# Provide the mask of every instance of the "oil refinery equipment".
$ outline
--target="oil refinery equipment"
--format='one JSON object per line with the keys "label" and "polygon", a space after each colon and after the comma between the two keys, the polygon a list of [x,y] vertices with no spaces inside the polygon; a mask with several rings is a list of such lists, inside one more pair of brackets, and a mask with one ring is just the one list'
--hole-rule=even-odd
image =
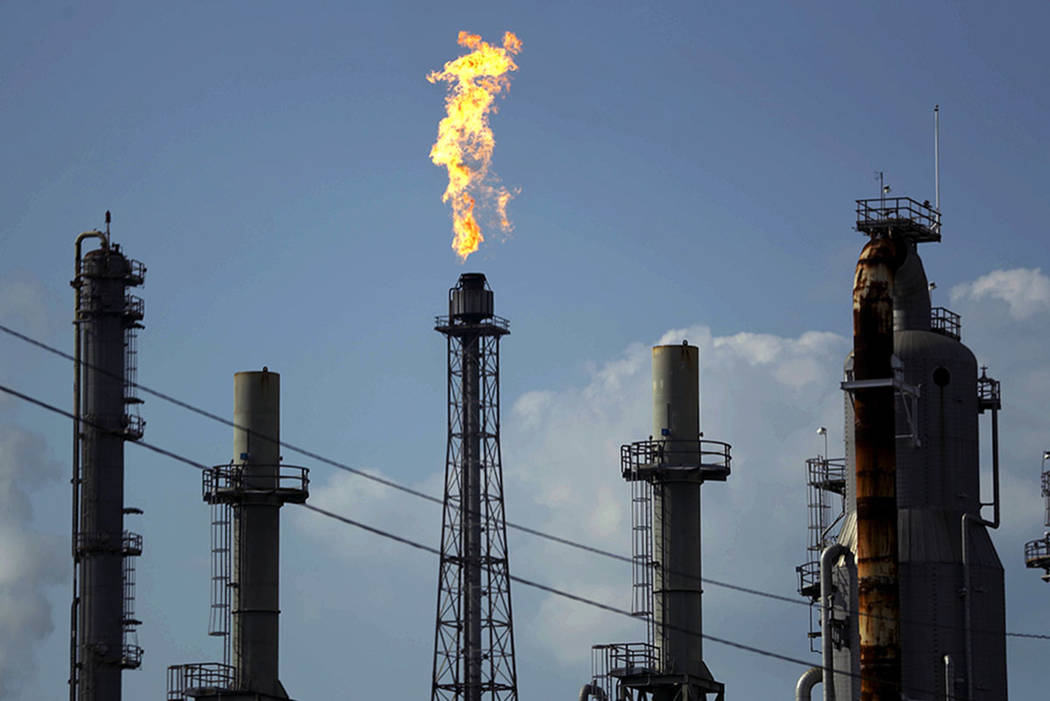
{"label": "oil refinery equipment", "polygon": [[[73,598],[70,615],[70,654],[69,693],[71,701],[120,701],[122,692],[122,670],[140,667],[143,651],[137,642],[135,611],[135,558],[142,553],[142,536],[124,529],[124,516],[142,511],[124,505],[124,441],[141,439],[144,425],[137,409],[142,400],[136,395],[137,333],[144,315],[143,299],[129,293],[129,289],[143,284],[146,268],[139,262],[127,258],[109,236],[110,213],[106,211],[106,231],[91,230],[78,235],[75,242],[75,271],[71,284],[75,292],[74,343],[72,493],[72,555],[74,563]],[[99,246],[83,254],[83,243],[89,239],[98,239]]]}
{"label": "oil refinery equipment", "polygon": [[1050,582],[1050,468],[1047,463],[1050,459],[1050,451],[1044,451],[1042,456],[1041,475],[1041,494],[1044,499],[1044,525],[1046,529],[1043,538],[1029,541],[1025,545],[1025,563],[1027,568],[1044,569],[1043,581]]}
{"label": "oil refinery equipment", "polygon": [[[857,200],[857,230],[871,237],[858,260],[853,293],[854,347],[845,367],[845,516],[835,541],[821,553],[819,576],[823,694],[825,699],[953,699],[971,701],[1004,701],[1007,697],[1003,569],[987,530],[999,525],[998,413],[1001,407],[999,382],[978,368],[974,354],[962,343],[959,315],[934,306],[917,244],[941,240],[941,214],[928,204],[902,197]],[[992,500],[982,502],[978,415],[990,415]],[[808,671],[797,687],[808,694],[816,680]],[[984,517],[982,507],[992,507],[991,519]]]}
{"label": "oil refinery equipment", "polygon": [[447,337],[447,416],[448,428],[431,701],[517,701],[517,687],[500,442],[499,343],[509,332],[509,321],[494,315],[493,294],[482,273],[464,273],[449,291],[448,316],[437,317],[435,329]]}
{"label": "oil refinery equipment", "polygon": [[[806,469],[808,530],[807,561],[795,568],[799,578],[798,592],[810,602],[810,630],[808,635],[811,651],[818,652],[821,629],[819,624],[820,602],[820,556],[836,539],[836,528],[845,516],[845,458],[828,458],[826,452],[806,460]],[[817,433],[825,437],[827,447],[827,428],[821,427]]]}
{"label": "oil refinery equipment", "polygon": [[282,464],[280,453],[280,376],[264,367],[262,371],[240,372],[234,375],[234,424],[233,459],[228,464],[216,466],[202,473],[202,497],[212,508],[211,610],[208,634],[222,639],[224,661],[186,664],[168,667],[167,700],[172,701],[195,699],[203,701],[271,701],[290,698],[279,679],[279,563],[280,507],[285,503],[304,503],[308,496],[308,469]]}
{"label": "oil refinery equipment", "polygon": [[693,701],[712,697],[717,701],[724,700],[724,684],[715,680],[703,659],[701,524],[701,485],[707,481],[725,481],[730,473],[730,444],[703,439],[699,421],[699,349],[684,342],[680,345],[663,345],[652,348],[652,433],[648,439],[621,446],[621,475],[631,485],[632,523],[633,614],[645,622],[648,637],[644,642],[597,645],[592,648],[592,681],[581,689],[580,699],[652,701]]}

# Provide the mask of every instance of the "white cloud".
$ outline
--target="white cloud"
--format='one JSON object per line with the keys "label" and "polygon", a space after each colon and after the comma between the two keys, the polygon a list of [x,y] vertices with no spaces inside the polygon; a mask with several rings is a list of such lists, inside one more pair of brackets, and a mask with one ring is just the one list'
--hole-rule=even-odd
{"label": "white cloud", "polygon": [[[694,326],[663,333],[658,344],[678,344],[684,339],[700,347],[703,427],[706,437],[734,443],[734,472],[727,483],[704,486],[705,566],[709,575],[788,593],[805,545],[804,459],[824,448],[815,435],[816,426],[841,424],[842,398],[837,384],[848,344],[844,336],[812,331],[795,338],[753,333],[716,337],[707,326]],[[650,345],[636,342],[615,357],[592,367],[585,383],[576,387],[536,390],[520,396],[505,414],[504,427],[509,518],[616,552],[630,555],[630,491],[619,475],[619,445],[647,437],[651,421]],[[643,635],[637,624],[597,610],[579,611],[580,606],[552,595],[544,597],[523,633],[522,645],[585,676],[591,644],[638,639]],[[516,571],[621,608],[630,608],[630,566],[523,537],[512,542]],[[721,609],[755,611],[755,600],[725,597],[713,587],[707,592]],[[745,543],[754,552],[746,557],[735,549]]]}
{"label": "white cloud", "polygon": [[960,284],[952,288],[951,295],[953,303],[966,299],[978,300],[987,299],[996,299],[1004,302],[1008,305],[1011,316],[1016,320],[1025,319],[1043,311],[1050,310],[1050,278],[1043,274],[1040,268],[1017,268],[1009,270],[997,270],[982,276],[973,282]]}
{"label": "white cloud", "polygon": [[57,477],[59,469],[57,464],[47,456],[46,445],[40,437],[15,428],[0,428],[0,551],[3,555],[0,559],[0,640],[12,642],[0,646],[0,697],[6,698],[18,691],[26,680],[31,679],[35,666],[35,646],[52,632],[54,627],[45,588],[60,582],[64,572],[65,543],[59,538],[36,532],[33,527],[29,496],[34,488]]}
{"label": "white cloud", "polygon": [[33,336],[39,337],[49,330],[49,301],[42,285],[36,279],[28,280],[11,279],[0,281],[0,318],[4,323],[20,327],[19,329]]}
{"label": "white cloud", "polygon": [[[677,344],[685,339],[701,348],[702,427],[706,437],[733,443],[733,473],[726,483],[703,486],[704,576],[793,597],[796,567],[805,558],[806,530],[804,459],[824,450],[823,440],[814,430],[827,425],[832,455],[841,455],[843,400],[838,384],[850,342],[845,336],[815,330],[791,337],[751,332],[719,336],[701,325],[667,331],[657,343]],[[619,445],[646,437],[651,423],[650,344],[634,342],[618,354],[595,363],[573,386],[534,388],[503,407],[503,448],[508,520],[626,555],[630,555],[630,491],[619,475]],[[1015,322],[992,330],[992,311],[969,292],[964,296],[969,342],[976,351],[990,354],[999,368],[1009,411],[1002,416],[1003,479],[1004,527],[994,535],[1010,579],[1021,542],[1040,534],[1037,462],[1028,460],[1048,437],[1044,398],[1050,393],[1045,354],[1048,332]],[[587,680],[591,645],[644,639],[638,622],[514,584],[516,639],[519,663],[553,677]],[[625,609],[631,608],[630,566],[510,530],[511,573]],[[710,585],[705,586],[705,632],[805,658],[806,608],[746,595]],[[430,615],[437,561],[340,526],[315,519],[301,524],[350,557],[356,581],[373,566],[409,574],[380,592],[363,592],[378,607],[384,598],[401,609],[410,586],[426,599],[408,624],[414,632]],[[340,475],[316,490],[313,502],[430,543],[436,543],[440,509],[357,478]],[[798,674],[792,668],[774,668],[751,677],[741,671],[754,660],[711,644],[704,651],[714,671],[739,689],[757,690]],[[1013,605],[1009,628],[1028,631],[1038,624],[1015,614],[1024,607]],[[437,473],[417,488],[439,496],[443,477]],[[431,641],[424,640],[414,654],[426,661]],[[987,436],[982,436],[983,464],[987,465]],[[1039,577],[1026,576],[1025,585],[1037,586]]]}

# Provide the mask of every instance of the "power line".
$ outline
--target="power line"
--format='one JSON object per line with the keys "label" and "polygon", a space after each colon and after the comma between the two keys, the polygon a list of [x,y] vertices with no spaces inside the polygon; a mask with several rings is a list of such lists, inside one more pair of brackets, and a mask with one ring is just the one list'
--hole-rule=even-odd
{"label": "power line", "polygon": [[[700,637],[705,640],[765,657],[803,666],[808,668],[813,666],[811,662],[773,651],[701,632],[694,629],[664,623],[664,627]],[[409,546],[419,550],[440,556],[438,549],[316,506],[303,503],[302,507],[343,523]],[[630,611],[516,575],[509,575],[511,581],[564,598],[636,620],[637,616]],[[211,470],[209,466],[169,450],[138,439],[133,444],[203,471]],[[73,413],[8,387],[0,384],[0,390],[42,408],[73,420],[77,419]],[[1009,636],[1050,640],[1050,635],[1005,633]],[[94,421],[80,417],[80,423],[103,430],[109,430]],[[835,670],[833,674],[855,678],[861,678],[857,673]],[[934,692],[912,687],[901,691],[930,694]]]}
{"label": "power line", "polygon": [[[443,504],[443,500],[426,493],[323,456],[315,452],[284,441],[275,441],[281,446],[326,464],[437,504]],[[633,565],[633,558],[508,521],[508,527],[573,548]],[[272,441],[271,437],[262,435],[225,418],[160,391],[134,382],[127,383],[160,399],[230,427],[248,432]],[[702,577],[700,583],[795,605],[809,606],[809,602],[720,580]],[[0,324],[1,331],[43,350],[76,363],[75,357],[59,349]],[[0,385],[1,390],[71,419],[76,419],[72,413]],[[211,468],[140,440],[134,443],[154,452],[201,469]],[[912,621],[900,622],[948,630],[965,630],[962,626]],[[1006,632],[1007,637],[1050,640],[1050,635]],[[81,365],[123,381],[123,376],[95,366],[81,359]],[[346,521],[351,524],[382,535],[376,530],[358,523]],[[399,541],[425,550],[428,546]],[[858,616],[882,617],[877,615],[857,612]],[[308,506],[312,510],[322,512],[318,507]],[[81,423],[92,425],[81,416]],[[977,633],[993,631],[972,631]],[[390,535],[396,540],[400,538]]]}
{"label": "power line", "polygon": [[[280,439],[278,444],[282,447],[333,467],[439,505],[443,505],[443,499],[380,476],[375,475]],[[507,527],[572,548],[629,564],[634,562],[631,557],[549,533],[507,520]],[[171,395],[136,382],[129,382],[128,384],[152,396],[229,427],[255,434],[273,442],[272,437],[261,435],[226,418],[177,398]],[[78,361],[74,356],[44,342],[0,324],[0,331],[47,352],[121,381],[126,381],[124,376],[96,366],[82,359]],[[763,591],[703,576],[701,583],[797,605],[810,606],[807,602],[783,595]]]}

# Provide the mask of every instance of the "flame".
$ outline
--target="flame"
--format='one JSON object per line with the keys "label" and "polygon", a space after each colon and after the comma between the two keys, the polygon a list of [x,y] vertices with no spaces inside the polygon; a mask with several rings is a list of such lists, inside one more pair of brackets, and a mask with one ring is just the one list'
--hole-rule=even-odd
{"label": "flame", "polygon": [[502,47],[487,43],[479,36],[460,30],[458,44],[473,51],[445,64],[443,69],[433,71],[426,76],[430,83],[444,81],[448,83],[446,102],[447,115],[439,123],[437,139],[431,148],[430,157],[434,164],[446,167],[449,181],[441,200],[452,204],[454,238],[451,246],[463,260],[477,249],[484,238],[475,216],[475,207],[479,201],[484,205],[494,203],[499,225],[504,232],[513,228],[505,211],[512,194],[503,187],[494,187],[488,183],[489,169],[495,141],[488,119],[489,113],[497,111],[494,101],[496,95],[509,88],[510,72],[518,69],[512,57],[523,48],[520,39],[510,31],[504,34]]}

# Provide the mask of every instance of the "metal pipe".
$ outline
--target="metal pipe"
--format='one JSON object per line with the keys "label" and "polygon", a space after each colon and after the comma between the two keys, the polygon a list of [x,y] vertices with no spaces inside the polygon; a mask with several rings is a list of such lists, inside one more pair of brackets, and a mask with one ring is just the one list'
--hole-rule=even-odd
{"label": "metal pipe", "polygon": [[854,378],[856,382],[873,381],[879,384],[854,391],[854,427],[856,460],[858,623],[860,635],[861,701],[898,700],[901,680],[899,602],[899,564],[896,489],[896,452],[893,374],[893,289],[895,272],[906,254],[906,249],[890,236],[875,236],[864,248],[858,260],[853,291],[854,345]]}
{"label": "metal pipe", "polygon": [[598,701],[607,701],[607,695],[603,688],[596,684],[592,683],[588,683],[583,686],[578,697],[579,701],[587,701],[592,698],[596,699]]}
{"label": "metal pipe", "polygon": [[71,554],[74,561],[73,574],[73,599],[71,605],[71,616],[69,692],[70,701],[75,701],[77,696],[78,634],[78,615],[77,610],[79,605],[78,578],[79,555],[78,551],[80,464],[81,374],[82,359],[80,317],[81,297],[82,242],[88,238],[101,238],[103,248],[108,248],[108,236],[99,230],[92,230],[79,233],[75,240],[75,263],[74,278],[70,283],[75,292],[74,323],[73,433],[72,450],[72,476],[71,481],[72,499]]}
{"label": "metal pipe", "polygon": [[832,590],[832,568],[839,557],[845,557],[852,561],[854,555],[847,547],[836,542],[823,551],[820,562],[821,627],[822,652],[823,692],[823,701],[836,701],[834,679],[832,637],[830,633],[832,608],[830,601]]}
{"label": "metal pipe", "polygon": [[465,562],[463,600],[464,623],[465,701],[480,701],[482,694],[482,584],[481,561],[481,470],[479,337],[473,335],[462,339],[463,395],[463,456],[464,464],[462,473],[464,506],[461,512],[463,545],[463,554]]}
{"label": "metal pipe", "polygon": [[252,692],[280,697],[279,668],[279,513],[281,501],[272,491],[279,487],[280,439],[280,375],[265,368],[261,371],[239,372],[234,374],[234,424],[233,463],[240,466],[244,495],[234,506],[234,565],[233,648],[233,665],[236,669],[236,678],[241,687]]}
{"label": "metal pipe", "polygon": [[939,176],[939,105],[935,105],[934,110],[934,148],[935,170],[935,207],[938,213],[937,228],[938,234],[940,230],[940,199]]}
{"label": "metal pipe", "polygon": [[684,344],[655,346],[652,350],[652,380],[653,394],[652,433],[663,441],[662,459],[669,467],[653,486],[653,538],[655,559],[659,564],[654,571],[654,642],[658,651],[661,674],[707,676],[703,656],[702,619],[701,494],[700,480],[695,469],[676,469],[672,466],[689,465],[697,461],[697,442],[699,438],[699,347]]}
{"label": "metal pipe", "polygon": [[809,667],[800,677],[796,685],[795,697],[796,701],[811,701],[812,690],[815,685],[821,682],[822,676],[822,669],[818,667]]}
{"label": "metal pipe", "polygon": [[995,529],[999,528],[1000,522],[1000,493],[999,464],[998,409],[993,407],[991,411],[992,413],[992,454],[993,476],[993,518],[992,522],[985,521],[985,525]]}
{"label": "metal pipe", "polygon": [[964,513],[961,518],[961,543],[962,553],[964,626],[967,690],[967,701],[973,701],[972,610],[971,570],[969,559],[969,525],[979,525],[995,529],[1000,526],[1000,499],[997,408],[992,407],[992,453],[993,475],[993,502],[989,504],[979,503],[978,509],[984,505],[993,505],[993,519],[989,521],[978,514]]}
{"label": "metal pipe", "polygon": [[963,589],[964,625],[966,668],[967,701],[973,701],[973,671],[972,667],[973,661],[971,627],[971,579],[969,561],[969,552],[968,523],[973,522],[982,522],[983,520],[969,513],[964,513],[961,519],[962,543]]}
{"label": "metal pipe", "polygon": [[946,654],[943,658],[944,668],[944,677],[945,701],[952,701],[955,699],[954,688],[954,665],[951,655]]}

